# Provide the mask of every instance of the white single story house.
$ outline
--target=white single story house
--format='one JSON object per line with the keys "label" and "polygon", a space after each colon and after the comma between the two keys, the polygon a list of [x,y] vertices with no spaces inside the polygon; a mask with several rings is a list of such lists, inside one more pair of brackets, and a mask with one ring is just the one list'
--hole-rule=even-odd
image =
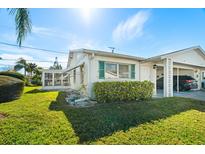
{"label": "white single story house", "polygon": [[199,46],[195,46],[197,47],[192,47],[153,57],[147,59],[139,57],[109,52],[86,49],[71,50],[69,53],[67,68],[63,70],[48,70],[44,69],[42,72],[42,83],[43,89],[63,89],[70,88],[78,90],[84,87],[86,92],[89,97],[93,96],[92,88],[94,82],[109,81],[141,81],[148,80],[155,84],[154,93],[155,95],[157,92],[157,79],[163,77],[164,86],[163,93],[164,97],[173,97],[173,75],[177,76],[177,91],[179,92],[179,75],[185,75],[192,76],[196,80],[198,84],[198,90],[202,89],[201,83],[205,78],[205,51]]}

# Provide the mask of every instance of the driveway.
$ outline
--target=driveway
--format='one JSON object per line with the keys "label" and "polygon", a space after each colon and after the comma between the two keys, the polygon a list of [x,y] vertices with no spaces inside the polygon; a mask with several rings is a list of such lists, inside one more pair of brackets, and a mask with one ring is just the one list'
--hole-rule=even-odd
{"label": "driveway", "polygon": [[[192,91],[192,90],[190,91],[180,92],[178,93],[174,91],[174,96],[179,97],[191,98],[199,100],[205,101],[205,91],[199,90]],[[158,94],[153,97],[155,98],[162,98],[163,96],[163,90],[158,90],[157,93]]]}

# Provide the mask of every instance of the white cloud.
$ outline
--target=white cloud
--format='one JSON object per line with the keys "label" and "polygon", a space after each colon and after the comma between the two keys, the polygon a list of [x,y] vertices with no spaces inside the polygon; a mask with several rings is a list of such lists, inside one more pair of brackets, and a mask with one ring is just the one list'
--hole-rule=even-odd
{"label": "white cloud", "polygon": [[45,37],[54,38],[58,38],[68,40],[70,36],[71,38],[72,36],[73,35],[69,33],[64,31],[59,30],[55,28],[51,28],[39,26],[33,25],[32,28],[32,34],[36,35],[40,37]]}
{"label": "white cloud", "polygon": [[99,43],[96,41],[91,40],[93,39],[84,39],[76,35],[73,35],[73,36],[69,38],[68,50],[69,49],[78,49],[82,48],[89,49],[95,49],[99,48]]}
{"label": "white cloud", "polygon": [[[27,62],[30,62],[35,63],[39,66],[43,67],[44,68],[48,68],[52,65],[54,61],[56,56],[58,57],[58,61],[63,61],[64,63],[61,63],[64,69],[65,68],[67,63],[66,64],[65,62],[67,62],[67,57],[69,56],[56,53],[50,54],[52,53],[38,51],[36,50],[20,48],[9,46],[0,45],[0,57],[2,57],[4,59],[15,59],[15,61],[12,61],[0,60],[0,66],[1,64],[6,65],[14,65],[17,59],[18,59],[21,57],[27,60],[32,60]],[[48,62],[41,62],[43,61],[50,61]]]}
{"label": "white cloud", "polygon": [[125,21],[120,22],[114,30],[112,35],[113,39],[116,43],[126,40],[131,40],[131,39],[139,37],[143,35],[144,24],[146,23],[150,16],[150,12],[148,11],[140,11],[134,15],[130,17]]}
{"label": "white cloud", "polygon": [[27,55],[19,54],[0,54],[0,56],[4,59],[11,59],[15,60],[16,59],[23,58],[29,60],[33,60],[33,57]]}
{"label": "white cloud", "polygon": [[33,25],[32,28],[32,33],[36,34],[49,36],[53,34],[54,33],[56,32],[53,30],[53,29],[45,27],[41,27]]}

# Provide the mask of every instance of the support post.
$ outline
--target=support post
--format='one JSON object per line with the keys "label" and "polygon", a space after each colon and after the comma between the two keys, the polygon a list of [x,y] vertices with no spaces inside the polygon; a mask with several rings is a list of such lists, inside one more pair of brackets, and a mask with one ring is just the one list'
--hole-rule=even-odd
{"label": "support post", "polygon": [[177,93],[179,93],[179,68],[177,68]]}
{"label": "support post", "polygon": [[63,73],[61,73],[61,86],[63,86]]}
{"label": "support post", "polygon": [[42,72],[42,86],[45,87],[45,72]]}
{"label": "support post", "polygon": [[152,94],[157,95],[157,66],[154,70],[153,68],[151,74],[153,74],[153,76],[152,80],[154,83],[154,93]]}
{"label": "support post", "polygon": [[54,73],[52,73],[52,86],[54,86]]}
{"label": "support post", "polygon": [[173,62],[171,58],[165,58],[164,61],[164,97],[172,97],[173,95]]}

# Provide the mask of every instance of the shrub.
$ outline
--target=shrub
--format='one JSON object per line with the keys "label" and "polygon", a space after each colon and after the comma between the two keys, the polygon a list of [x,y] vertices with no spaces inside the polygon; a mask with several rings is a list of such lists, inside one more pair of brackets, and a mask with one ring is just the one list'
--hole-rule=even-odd
{"label": "shrub", "polygon": [[31,84],[32,84],[36,86],[41,86],[42,84],[41,80],[39,79],[33,79],[31,80]]}
{"label": "shrub", "polygon": [[125,101],[146,100],[149,99],[152,97],[154,85],[149,81],[142,81],[144,82],[136,81],[126,81],[122,82],[118,81],[113,81],[115,82],[98,82],[94,83],[94,87],[93,88],[97,102],[102,103],[108,102]]}
{"label": "shrub", "polygon": [[34,75],[31,80],[31,84],[38,86],[41,86],[42,84],[41,80],[41,76],[39,75]]}
{"label": "shrub", "polygon": [[5,102],[20,98],[21,94],[22,95],[24,87],[24,82],[22,80],[12,77],[0,75],[0,103],[3,102]]}
{"label": "shrub", "polygon": [[5,72],[0,72],[0,75],[8,76],[13,77],[19,79],[23,81],[25,81],[25,79],[24,75],[21,74],[17,72],[9,71],[3,71]]}

